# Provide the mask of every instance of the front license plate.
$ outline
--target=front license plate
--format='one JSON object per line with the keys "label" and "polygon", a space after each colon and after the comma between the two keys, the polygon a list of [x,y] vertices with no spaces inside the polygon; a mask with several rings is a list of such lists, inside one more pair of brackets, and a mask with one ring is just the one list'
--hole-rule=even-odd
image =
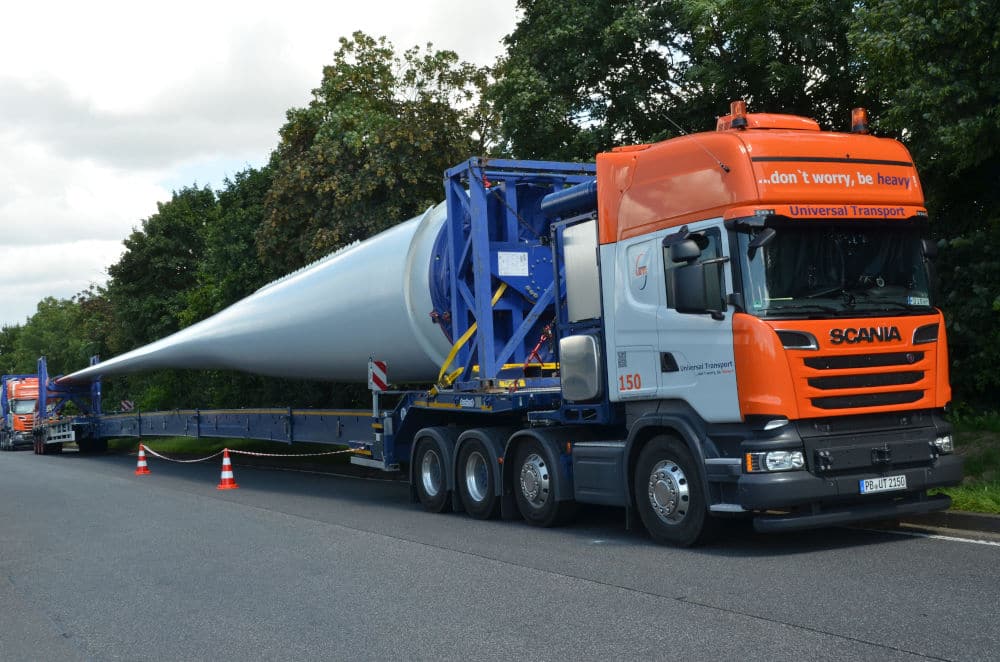
{"label": "front license plate", "polygon": [[860,494],[866,494],[906,489],[906,475],[897,475],[895,476],[881,477],[877,478],[860,480]]}

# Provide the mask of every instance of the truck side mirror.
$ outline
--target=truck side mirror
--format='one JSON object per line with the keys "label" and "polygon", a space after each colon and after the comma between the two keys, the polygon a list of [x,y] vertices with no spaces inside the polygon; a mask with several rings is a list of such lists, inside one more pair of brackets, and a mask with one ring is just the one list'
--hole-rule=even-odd
{"label": "truck side mirror", "polygon": [[777,234],[773,228],[764,228],[753,237],[748,246],[747,256],[752,260],[758,249],[768,244]]}
{"label": "truck side mirror", "polygon": [[730,258],[722,257],[700,262],[694,262],[679,267],[674,270],[676,302],[675,309],[680,313],[700,314],[711,313],[713,318],[717,320],[723,319],[723,311],[726,306],[723,296],[724,281],[723,266]]}
{"label": "truck side mirror", "polygon": [[689,263],[698,259],[701,255],[701,249],[693,239],[685,239],[669,246],[669,253],[671,261],[675,263]]}
{"label": "truck side mirror", "polygon": [[692,263],[676,269],[674,273],[676,298],[675,309],[680,313],[692,313],[696,314],[706,312],[708,308],[708,294],[706,284],[704,264]]}

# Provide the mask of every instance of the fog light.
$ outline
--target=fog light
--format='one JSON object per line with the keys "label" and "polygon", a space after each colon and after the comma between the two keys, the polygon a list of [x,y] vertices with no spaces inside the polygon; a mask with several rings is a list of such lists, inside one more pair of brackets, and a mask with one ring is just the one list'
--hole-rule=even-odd
{"label": "fog light", "polygon": [[953,439],[951,435],[945,435],[935,439],[934,443],[940,453],[944,454],[953,452]]}
{"label": "fog light", "polygon": [[747,472],[783,471],[800,470],[805,467],[803,451],[772,451],[768,452],[745,453],[745,468]]}

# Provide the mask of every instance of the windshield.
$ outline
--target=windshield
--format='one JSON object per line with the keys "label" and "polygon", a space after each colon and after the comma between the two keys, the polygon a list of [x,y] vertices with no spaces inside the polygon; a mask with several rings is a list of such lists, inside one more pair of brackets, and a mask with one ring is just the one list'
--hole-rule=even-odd
{"label": "windshield", "polygon": [[862,224],[847,226],[806,221],[775,226],[776,235],[748,258],[749,245],[756,234],[743,232],[739,234],[740,256],[743,263],[745,301],[748,312],[762,317],[790,315],[832,315],[836,316],[882,314],[888,311],[911,311],[922,314],[931,312],[928,270],[924,260],[920,233],[913,227]]}
{"label": "windshield", "polygon": [[11,402],[11,407],[14,414],[30,414],[34,412],[36,400],[19,400]]}

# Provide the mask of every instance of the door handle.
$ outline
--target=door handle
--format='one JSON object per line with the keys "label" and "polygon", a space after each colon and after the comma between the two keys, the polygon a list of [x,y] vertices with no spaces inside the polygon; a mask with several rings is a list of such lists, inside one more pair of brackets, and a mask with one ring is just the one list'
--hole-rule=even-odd
{"label": "door handle", "polygon": [[679,372],[679,367],[672,353],[666,352],[661,352],[660,356],[661,372],[667,373],[668,372]]}

